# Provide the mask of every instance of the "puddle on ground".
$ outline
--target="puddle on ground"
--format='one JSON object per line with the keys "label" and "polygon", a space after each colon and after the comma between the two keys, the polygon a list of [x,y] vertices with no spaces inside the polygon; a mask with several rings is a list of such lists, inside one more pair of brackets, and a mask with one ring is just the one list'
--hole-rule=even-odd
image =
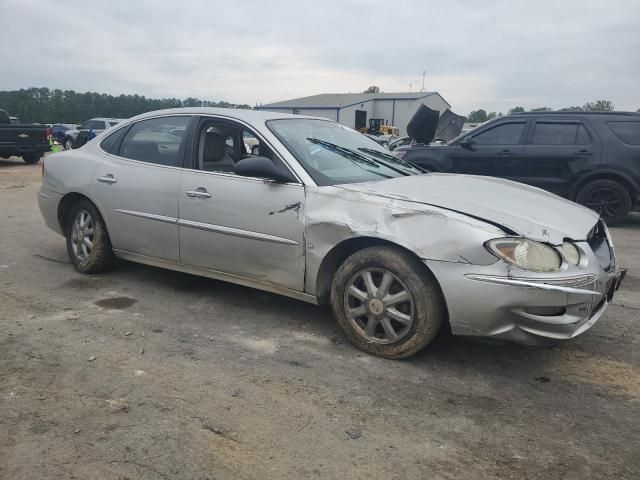
{"label": "puddle on ground", "polygon": [[107,309],[117,309],[115,310],[125,309],[130,307],[137,302],[137,300],[129,297],[112,297],[110,298],[102,299],[93,303],[98,306]]}

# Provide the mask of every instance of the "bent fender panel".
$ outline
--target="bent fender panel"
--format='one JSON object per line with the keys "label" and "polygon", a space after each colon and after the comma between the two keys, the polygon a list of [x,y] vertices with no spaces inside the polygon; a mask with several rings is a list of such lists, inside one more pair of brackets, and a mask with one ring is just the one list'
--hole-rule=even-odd
{"label": "bent fender panel", "polygon": [[506,234],[497,227],[466,215],[426,205],[420,205],[396,199],[370,195],[334,187],[308,187],[306,191],[307,216],[305,228],[306,250],[306,271],[305,292],[316,293],[316,282],[322,260],[337,245],[345,240],[360,237],[378,238],[398,245],[414,253],[420,258],[467,264],[488,265],[496,262],[497,258],[489,253],[483,246],[485,241]]}

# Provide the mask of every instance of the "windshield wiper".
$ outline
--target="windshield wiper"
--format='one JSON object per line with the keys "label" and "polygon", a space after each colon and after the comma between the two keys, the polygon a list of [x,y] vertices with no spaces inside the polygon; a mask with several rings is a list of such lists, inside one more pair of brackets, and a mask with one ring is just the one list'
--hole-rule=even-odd
{"label": "windshield wiper", "polygon": [[357,152],[330,142],[311,137],[308,137],[307,140],[315,144],[321,145],[342,155],[350,159],[355,161],[364,163],[368,165],[376,168],[380,168],[379,164],[363,155]]}
{"label": "windshield wiper", "polygon": [[399,158],[391,154],[368,148],[364,147],[360,147],[358,150],[385,160],[413,169],[424,171],[423,169],[409,162]]}

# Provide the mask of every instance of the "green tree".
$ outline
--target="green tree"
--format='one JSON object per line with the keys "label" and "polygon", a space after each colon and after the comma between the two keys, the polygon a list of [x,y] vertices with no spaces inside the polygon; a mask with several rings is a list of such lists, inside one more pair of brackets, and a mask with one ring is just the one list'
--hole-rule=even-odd
{"label": "green tree", "polygon": [[488,116],[486,111],[482,109],[481,109],[474,111],[470,112],[468,116],[467,117],[467,122],[472,123],[482,123],[487,121],[488,120]]}
{"label": "green tree", "polygon": [[582,111],[584,110],[583,107],[577,106],[573,106],[569,107],[565,107],[558,110],[560,111]]}
{"label": "green tree", "polygon": [[540,107],[536,108],[532,108],[531,111],[534,112],[544,112],[553,111],[553,109],[548,107]]}
{"label": "green tree", "polygon": [[371,86],[367,88],[363,93],[381,93],[381,91],[379,87],[377,86]]}
{"label": "green tree", "polygon": [[496,118],[498,116],[496,112],[490,112],[489,114],[488,112],[487,119],[490,120]]}
{"label": "green tree", "polygon": [[516,106],[508,111],[508,114],[520,113],[525,112],[525,110],[524,108],[520,106]]}
{"label": "green tree", "polygon": [[250,109],[250,105],[236,105],[223,101],[219,102],[202,100],[192,97],[183,100],[174,98],[153,99],[138,95],[113,95],[95,92],[78,93],[71,90],[51,90],[47,88],[31,88],[14,91],[0,91],[0,108],[18,117],[24,122],[55,123],[80,123],[92,117],[103,117],[128,118],[149,111],[187,106],[204,106],[228,108],[241,108]]}
{"label": "green tree", "polygon": [[607,100],[598,100],[594,102],[588,102],[582,107],[586,111],[614,111],[614,105],[611,101]]}

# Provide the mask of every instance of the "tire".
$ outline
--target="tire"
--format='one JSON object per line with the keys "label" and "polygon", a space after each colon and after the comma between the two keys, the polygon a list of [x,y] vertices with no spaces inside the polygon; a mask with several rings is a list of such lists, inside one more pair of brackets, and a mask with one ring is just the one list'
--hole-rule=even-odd
{"label": "tire", "polygon": [[[389,359],[399,359],[409,357],[424,348],[437,334],[445,318],[445,306],[442,294],[435,278],[419,261],[399,248],[387,246],[366,248],[351,255],[339,268],[332,283],[331,294],[331,303],[336,320],[354,345],[366,353]],[[366,285],[368,276],[373,284],[369,289]],[[359,291],[355,296],[352,287]],[[389,335],[390,330],[396,335]]]}
{"label": "tire", "polygon": [[64,140],[63,145],[65,149],[65,150],[69,150],[73,149],[73,139],[69,137],[66,137]]}
{"label": "tire", "polygon": [[28,153],[30,154],[26,154],[22,155],[22,158],[25,163],[30,164],[34,164],[38,163],[42,155],[37,153]]}
{"label": "tire", "polygon": [[606,223],[610,226],[616,225],[624,220],[632,207],[632,201],[630,193],[625,186],[613,180],[607,179],[600,179],[588,183],[580,189],[576,197],[576,202],[589,208],[599,213]]}
{"label": "tire", "polygon": [[[72,206],[67,216],[65,231],[68,255],[73,265],[80,273],[91,274],[108,270],[113,264],[115,259],[110,240],[104,221],[95,206],[89,200],[82,200]],[[84,240],[89,239],[91,246],[87,245]],[[79,230],[84,233],[79,234]]]}
{"label": "tire", "polygon": [[261,153],[260,152],[259,145],[254,145],[251,149],[251,154],[257,156]]}

